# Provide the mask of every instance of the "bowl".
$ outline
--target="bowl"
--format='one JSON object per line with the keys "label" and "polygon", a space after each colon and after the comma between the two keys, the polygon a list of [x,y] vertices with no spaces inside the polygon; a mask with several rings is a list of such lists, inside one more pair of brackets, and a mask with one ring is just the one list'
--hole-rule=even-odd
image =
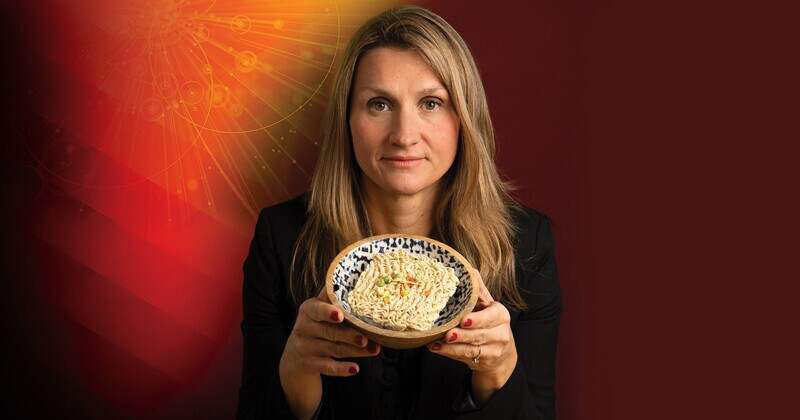
{"label": "bowl", "polygon": [[[448,245],[424,236],[396,234],[387,234],[369,237],[346,246],[330,263],[326,276],[326,293],[331,302],[343,311],[346,322],[372,340],[386,347],[397,349],[407,349],[419,347],[441,338],[450,329],[457,326],[465,315],[471,313],[476,304],[480,289],[475,270],[463,256]],[[383,328],[372,320],[359,317],[352,312],[347,300],[348,293],[353,290],[361,272],[367,268],[374,255],[400,249],[404,249],[411,254],[424,255],[432,258],[453,269],[456,276],[459,280],[456,290],[440,313],[432,328],[424,331],[410,330],[397,331]]]}

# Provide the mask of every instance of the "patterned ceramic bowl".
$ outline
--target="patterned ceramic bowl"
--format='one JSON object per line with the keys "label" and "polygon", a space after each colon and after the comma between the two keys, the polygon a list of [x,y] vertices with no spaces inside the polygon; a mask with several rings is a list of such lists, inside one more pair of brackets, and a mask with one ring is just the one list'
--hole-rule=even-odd
{"label": "patterned ceramic bowl", "polygon": [[[450,247],[433,239],[421,236],[389,234],[369,237],[345,247],[332,261],[326,274],[326,286],[327,294],[331,302],[342,309],[345,316],[345,321],[374,341],[384,346],[397,349],[405,349],[419,347],[443,337],[446,331],[458,325],[463,317],[471,312],[476,304],[480,289],[477,277],[472,274],[475,270],[463,256]],[[353,290],[361,272],[367,268],[374,255],[400,249],[403,249],[412,254],[421,254],[432,258],[453,269],[459,283],[455,292],[449,300],[431,329],[424,331],[408,330],[398,331],[382,328],[371,320],[353,314],[347,300],[349,292]]]}

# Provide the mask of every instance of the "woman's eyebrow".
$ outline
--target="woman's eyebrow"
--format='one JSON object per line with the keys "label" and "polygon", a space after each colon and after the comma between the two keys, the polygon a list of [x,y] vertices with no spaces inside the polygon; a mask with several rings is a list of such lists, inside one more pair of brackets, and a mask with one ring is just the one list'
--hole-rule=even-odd
{"label": "woman's eyebrow", "polygon": [[[391,99],[394,99],[393,95],[387,91],[377,87],[365,86],[359,90],[368,90],[373,92],[381,96],[384,96]],[[445,92],[447,91],[444,87],[438,86],[433,86],[421,90],[417,92],[417,96],[422,96],[431,94],[441,90]]]}

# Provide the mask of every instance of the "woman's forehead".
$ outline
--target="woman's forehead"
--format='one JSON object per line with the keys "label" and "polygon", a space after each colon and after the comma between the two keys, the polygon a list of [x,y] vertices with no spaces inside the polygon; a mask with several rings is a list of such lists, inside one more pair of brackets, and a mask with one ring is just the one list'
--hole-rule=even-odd
{"label": "woman's forehead", "polygon": [[431,93],[438,88],[447,91],[436,74],[423,58],[415,51],[411,49],[403,49],[384,47],[380,47],[369,51],[362,56],[356,70],[354,88],[358,90],[379,91],[378,93],[389,93],[393,92],[400,93]]}

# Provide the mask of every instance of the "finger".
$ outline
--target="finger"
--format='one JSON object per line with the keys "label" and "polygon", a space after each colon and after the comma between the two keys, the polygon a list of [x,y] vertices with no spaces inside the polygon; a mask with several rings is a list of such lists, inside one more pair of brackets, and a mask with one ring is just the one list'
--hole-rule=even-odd
{"label": "finger", "polygon": [[497,352],[494,345],[487,345],[479,346],[470,344],[456,343],[441,343],[438,347],[434,345],[435,343],[428,346],[431,352],[471,364],[474,358],[480,354],[481,359],[494,357]]}
{"label": "finger", "polygon": [[489,306],[493,301],[490,295],[489,294],[483,291],[479,294],[474,310],[481,310]]}
{"label": "finger", "polygon": [[318,350],[318,355],[338,358],[361,357],[367,357],[376,356],[380,350],[380,346],[376,343],[372,342],[366,347],[360,347],[346,343],[329,341],[322,339],[313,339],[312,344],[313,347]]}
{"label": "finger", "polygon": [[340,309],[329,303],[322,301],[317,298],[313,298],[307,300],[301,304],[299,311],[301,312],[311,319],[318,322],[339,323],[344,319],[344,317]]}
{"label": "finger", "polygon": [[485,283],[482,278],[482,277],[478,271],[477,275],[481,287],[482,293],[488,300],[488,301],[493,303],[494,299]]}
{"label": "finger", "polygon": [[491,305],[491,302],[486,302],[480,295],[475,307],[473,308],[472,312],[466,315],[460,320],[459,325],[463,328],[476,328],[474,322],[475,317],[474,314],[483,311]]}
{"label": "finger", "polygon": [[468,329],[454,328],[448,331],[443,340],[448,343],[460,343],[476,345],[480,345],[499,342],[505,342],[510,340],[510,328],[505,325],[499,325],[492,328]]}
{"label": "finger", "polygon": [[303,360],[303,363],[308,370],[320,373],[327,376],[353,376],[359,372],[359,367],[357,363],[353,362],[338,361],[330,358],[331,357],[308,357]]}
{"label": "finger", "polygon": [[488,306],[494,300],[485,284],[479,271],[474,269],[472,272],[478,282],[479,288],[479,292],[478,299],[476,303],[476,308],[479,310],[484,308]]}
{"label": "finger", "polygon": [[368,339],[363,335],[354,329],[345,326],[341,324],[316,323],[313,331],[311,331],[307,334],[317,338],[321,338],[333,342],[338,342],[350,344],[360,347],[363,347],[367,345]]}
{"label": "finger", "polygon": [[472,312],[464,316],[459,323],[459,325],[465,328],[472,326],[473,322],[473,317],[470,317],[470,315],[477,312],[482,311],[489,307],[492,303],[486,300],[483,294],[481,294],[476,302],[476,304],[473,308]]}
{"label": "finger", "polygon": [[488,301],[489,302],[494,302],[495,300],[491,294],[488,288],[487,288],[484,283],[483,288],[483,292],[484,296]]}
{"label": "finger", "polygon": [[332,303],[329,298],[327,292],[327,287],[322,287],[321,291],[320,292],[317,297],[319,299],[326,303]]}
{"label": "finger", "polygon": [[491,302],[494,302],[495,300],[491,294],[491,293],[486,285],[484,284],[483,286],[485,294],[486,294]]}
{"label": "finger", "polygon": [[506,307],[500,302],[495,301],[490,303],[487,307],[469,314],[462,319],[460,325],[463,328],[477,329],[482,328],[491,328],[506,323],[510,323],[510,315]]}

